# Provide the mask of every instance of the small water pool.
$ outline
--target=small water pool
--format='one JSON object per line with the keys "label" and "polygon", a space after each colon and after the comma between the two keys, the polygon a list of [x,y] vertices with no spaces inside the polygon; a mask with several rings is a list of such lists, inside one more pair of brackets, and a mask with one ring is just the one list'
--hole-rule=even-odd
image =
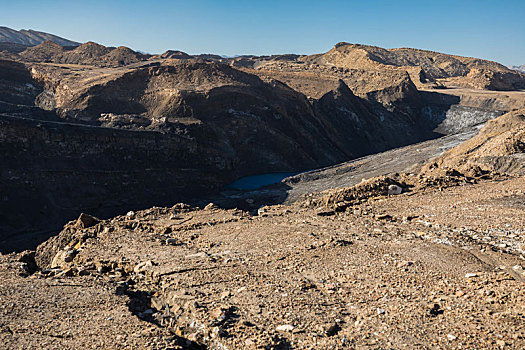
{"label": "small water pool", "polygon": [[225,186],[225,189],[246,190],[254,190],[268,185],[275,184],[281,182],[284,178],[298,174],[298,172],[285,172],[281,173],[274,173],[254,175],[245,177],[238,179],[231,183]]}

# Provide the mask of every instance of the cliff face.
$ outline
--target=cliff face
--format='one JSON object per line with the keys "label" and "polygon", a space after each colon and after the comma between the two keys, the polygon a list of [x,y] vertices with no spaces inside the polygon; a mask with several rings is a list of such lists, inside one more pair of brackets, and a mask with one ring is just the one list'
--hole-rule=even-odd
{"label": "cliff face", "polygon": [[340,148],[352,152],[349,159],[398,147],[417,142],[434,137],[431,119],[421,118],[419,111],[420,103],[417,92],[414,87],[415,96],[401,86],[390,94],[385,90],[375,92],[368,95],[368,99],[362,99],[353,94],[342,79],[337,88],[325,94],[313,103],[317,115],[322,116],[323,128],[332,136],[332,140],[337,143]]}
{"label": "cliff face", "polygon": [[6,60],[0,60],[0,100],[2,103],[28,105],[33,105],[37,95],[43,91],[43,87],[34,80],[26,67],[22,64],[17,62]]}
{"label": "cliff face", "polygon": [[83,121],[98,125],[136,129],[160,130],[193,138],[200,144],[217,149],[234,159],[244,174],[273,171],[297,170],[330,164],[346,157],[344,151],[336,149],[330,139],[321,126],[309,103],[303,95],[276,81],[263,81],[256,76],[242,72],[225,65],[213,63],[180,63],[133,69],[80,90],[68,89],[60,85],[55,90],[54,103],[61,116],[72,121]]}
{"label": "cliff face", "polygon": [[21,119],[4,115],[0,119],[0,152],[2,160],[0,191],[2,195],[0,202],[0,230],[3,234],[47,228],[53,228],[78,215],[78,211],[85,211],[105,217],[135,208],[144,208],[155,205],[175,203],[184,199],[201,196],[217,190],[220,185],[232,180],[231,161],[217,150],[200,146],[197,142],[175,135],[167,135],[156,132],[122,130],[54,122]]}

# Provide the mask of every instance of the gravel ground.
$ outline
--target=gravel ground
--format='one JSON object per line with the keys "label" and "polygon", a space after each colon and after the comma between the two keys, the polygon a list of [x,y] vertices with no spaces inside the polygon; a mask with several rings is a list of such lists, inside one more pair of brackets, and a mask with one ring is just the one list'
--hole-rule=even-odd
{"label": "gravel ground", "polygon": [[306,207],[303,200],[291,206],[281,205],[261,208],[257,217],[239,210],[223,210],[211,205],[201,210],[180,205],[169,208],[155,208],[104,221],[88,228],[73,222],[66,227],[59,237],[41,246],[37,252],[37,260],[48,261],[48,268],[25,277],[17,255],[1,256],[0,285],[0,348],[196,348],[200,346],[212,349],[272,348],[323,349],[357,348],[523,348],[525,344],[524,249],[523,229],[525,225],[525,180],[519,177],[447,188],[426,188],[396,196],[370,198],[337,214]]}

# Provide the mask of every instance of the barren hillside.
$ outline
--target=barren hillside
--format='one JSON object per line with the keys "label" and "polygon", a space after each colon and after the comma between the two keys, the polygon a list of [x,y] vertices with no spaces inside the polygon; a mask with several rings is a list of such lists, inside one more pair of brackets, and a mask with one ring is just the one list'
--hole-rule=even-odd
{"label": "barren hillside", "polygon": [[55,35],[43,32],[32,30],[27,30],[23,29],[19,31],[6,27],[0,27],[0,42],[6,42],[26,45],[29,46],[33,46],[38,45],[46,41],[52,41],[60,45],[65,46],[75,46],[79,45],[79,43],[66,39],[60,37]]}

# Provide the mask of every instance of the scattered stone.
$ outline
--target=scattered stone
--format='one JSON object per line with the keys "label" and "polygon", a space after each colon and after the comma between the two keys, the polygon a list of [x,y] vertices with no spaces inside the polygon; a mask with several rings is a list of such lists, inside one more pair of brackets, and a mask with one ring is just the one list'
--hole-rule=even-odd
{"label": "scattered stone", "polygon": [[375,218],[378,220],[391,220],[394,218],[391,215],[387,214],[380,214],[375,216]]}
{"label": "scattered stone", "polygon": [[280,325],[276,327],[276,330],[279,331],[286,331],[290,332],[294,330],[295,327],[291,325],[287,324],[283,325]]}
{"label": "scattered stone", "polygon": [[140,263],[135,266],[134,271],[136,273],[140,273],[144,272],[149,269],[153,267],[154,265],[153,261],[149,260]]}
{"label": "scattered stone", "polygon": [[215,204],[211,202],[205,206],[204,209],[205,210],[215,210],[220,208]]}
{"label": "scattered stone", "polygon": [[335,211],[334,210],[330,210],[325,208],[321,208],[321,209],[317,211],[317,216],[322,216],[320,217],[326,216],[330,216],[335,215]]}
{"label": "scattered stone", "polygon": [[55,275],[55,277],[64,277],[62,276],[70,277],[74,276],[76,270],[74,269],[69,268]]}
{"label": "scattered stone", "polygon": [[212,338],[223,338],[227,336],[227,332],[223,329],[220,327],[216,326],[212,328],[211,335]]}
{"label": "scattered stone", "polygon": [[403,190],[400,186],[394,185],[389,185],[388,190],[388,195],[397,195],[401,194]]}
{"label": "scattered stone", "polygon": [[231,292],[229,291],[225,291],[221,293],[220,296],[221,299],[225,299],[231,297]]}
{"label": "scattered stone", "polygon": [[342,239],[336,239],[333,243],[334,246],[348,246],[353,244],[353,242],[351,241],[346,240]]}
{"label": "scattered stone", "polygon": [[208,254],[204,252],[198,252],[200,253],[190,254],[185,256],[185,258],[203,258],[208,256]]}
{"label": "scattered stone", "polygon": [[330,337],[338,333],[341,329],[341,328],[336,321],[333,323],[328,325],[328,326],[326,329],[326,335]]}
{"label": "scattered stone", "polygon": [[377,308],[377,314],[380,315],[387,313],[385,312],[387,311],[381,308]]}
{"label": "scattered stone", "polygon": [[215,309],[210,312],[210,315],[214,318],[210,324],[211,327],[220,325],[226,321],[230,317],[232,310],[233,309],[229,306],[221,305],[221,306]]}
{"label": "scattered stone", "polygon": [[78,251],[76,249],[72,249],[68,247],[65,248],[65,249],[58,252],[53,259],[51,263],[51,268],[55,268],[59,267],[62,268],[66,267],[68,263],[69,263],[73,260],[76,255]]}
{"label": "scattered stone", "polygon": [[175,238],[169,238],[167,239],[166,240],[166,244],[169,245],[178,245],[181,243]]}
{"label": "scattered stone", "polygon": [[77,220],[77,226],[83,228],[88,228],[93,226],[100,222],[101,221],[97,218],[88,214],[83,213],[82,212]]}
{"label": "scattered stone", "polygon": [[64,257],[64,261],[67,262],[71,262],[73,260],[77,253],[77,250],[75,249],[69,249],[65,251]]}
{"label": "scattered stone", "polygon": [[414,215],[412,216],[404,216],[402,217],[402,221],[409,222],[419,217],[420,216]]}
{"label": "scattered stone", "polygon": [[21,268],[26,272],[30,274],[35,272],[39,270],[39,269],[35,260],[35,251],[26,250],[21,253],[20,253],[18,261],[22,263]]}
{"label": "scattered stone", "polygon": [[414,263],[414,261],[400,261],[402,262],[398,262],[397,267],[400,268],[408,267],[413,265]]}
{"label": "scattered stone", "polygon": [[436,303],[430,308],[429,313],[431,316],[435,317],[439,315],[444,313],[444,310],[442,310],[439,304]]}

